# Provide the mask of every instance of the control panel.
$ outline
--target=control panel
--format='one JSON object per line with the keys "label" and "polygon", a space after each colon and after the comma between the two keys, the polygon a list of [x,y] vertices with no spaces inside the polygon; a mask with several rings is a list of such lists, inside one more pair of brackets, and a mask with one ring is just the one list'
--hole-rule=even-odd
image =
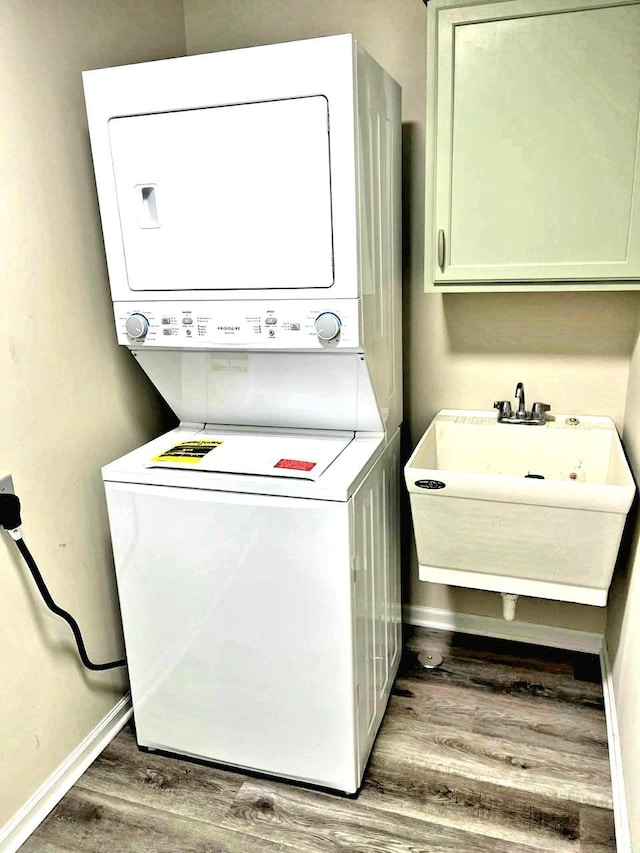
{"label": "control panel", "polygon": [[352,349],[360,346],[358,299],[332,301],[319,299],[316,304],[303,300],[263,301],[139,302],[115,302],[114,309],[119,343],[135,348],[270,349]]}

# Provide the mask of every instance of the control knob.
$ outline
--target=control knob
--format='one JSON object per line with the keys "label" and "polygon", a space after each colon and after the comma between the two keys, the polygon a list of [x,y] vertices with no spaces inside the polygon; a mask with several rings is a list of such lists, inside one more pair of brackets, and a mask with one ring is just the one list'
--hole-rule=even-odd
{"label": "control knob", "polygon": [[329,342],[337,338],[340,332],[341,326],[340,318],[334,312],[323,312],[315,319],[315,329],[319,339],[325,342]]}
{"label": "control knob", "polygon": [[134,340],[143,340],[147,335],[149,328],[149,321],[143,314],[136,312],[130,315],[126,320],[125,325],[125,329],[128,337]]}

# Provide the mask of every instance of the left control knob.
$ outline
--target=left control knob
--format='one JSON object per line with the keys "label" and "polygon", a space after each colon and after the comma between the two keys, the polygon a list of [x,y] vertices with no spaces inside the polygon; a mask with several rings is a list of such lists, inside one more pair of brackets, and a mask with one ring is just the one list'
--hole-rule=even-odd
{"label": "left control knob", "polygon": [[132,313],[127,319],[125,325],[126,334],[133,340],[143,340],[146,336],[149,330],[149,321],[145,316],[139,313]]}

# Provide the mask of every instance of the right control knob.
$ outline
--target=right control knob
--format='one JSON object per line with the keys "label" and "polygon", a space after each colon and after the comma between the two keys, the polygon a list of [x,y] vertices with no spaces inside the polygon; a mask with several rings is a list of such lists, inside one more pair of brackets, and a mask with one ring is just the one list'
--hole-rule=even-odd
{"label": "right control knob", "polygon": [[323,312],[315,319],[315,329],[319,339],[322,341],[328,342],[337,338],[340,332],[341,326],[340,318],[334,312]]}

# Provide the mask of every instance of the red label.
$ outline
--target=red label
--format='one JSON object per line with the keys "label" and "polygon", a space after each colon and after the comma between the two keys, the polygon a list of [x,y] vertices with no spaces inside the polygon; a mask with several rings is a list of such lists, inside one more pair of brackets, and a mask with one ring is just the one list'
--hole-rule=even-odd
{"label": "red label", "polygon": [[274,467],[294,470],[311,471],[316,465],[316,463],[298,460],[286,459],[281,459],[276,463]]}

